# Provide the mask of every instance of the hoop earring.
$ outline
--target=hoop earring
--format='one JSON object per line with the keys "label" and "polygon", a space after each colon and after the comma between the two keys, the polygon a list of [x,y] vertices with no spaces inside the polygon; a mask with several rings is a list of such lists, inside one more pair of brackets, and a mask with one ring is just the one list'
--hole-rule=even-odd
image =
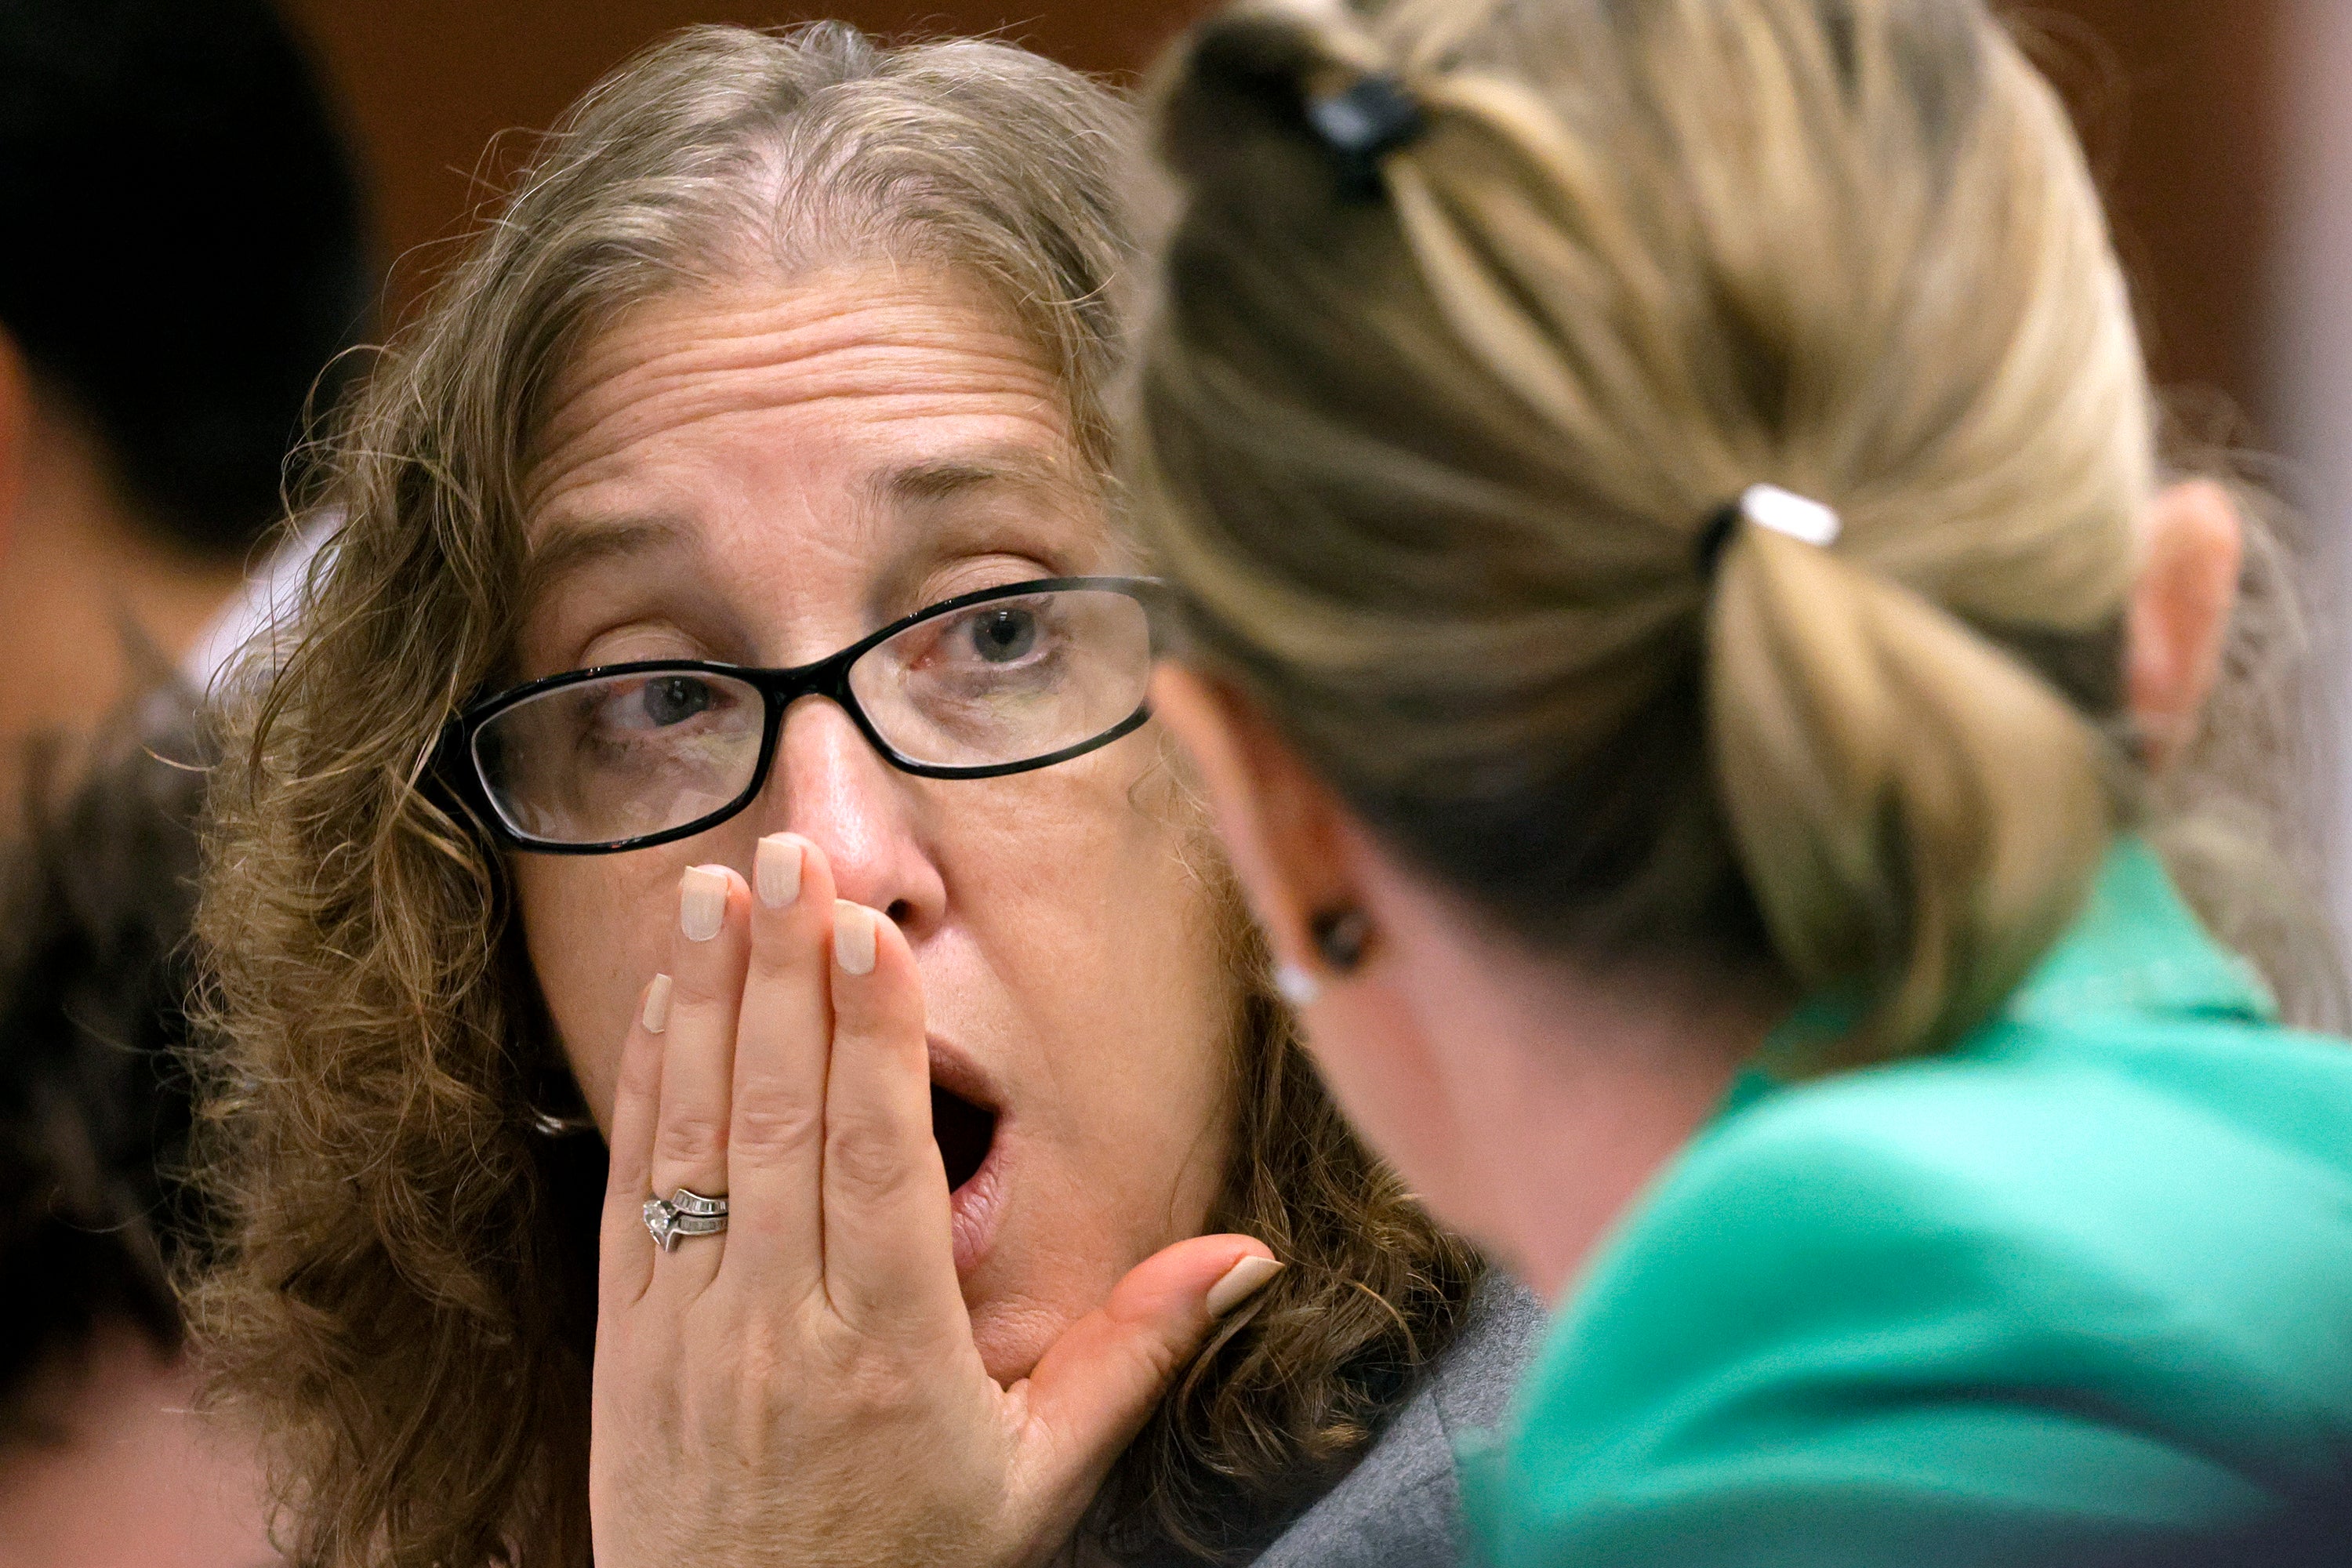
{"label": "hoop earring", "polygon": [[560,1140],[601,1131],[569,1073],[550,1070],[541,1074],[535,1089],[526,1089],[522,1109],[524,1123],[532,1133],[542,1139]]}
{"label": "hoop earring", "polygon": [[584,1113],[574,1115],[557,1115],[535,1105],[526,1106],[526,1123],[533,1133],[543,1138],[561,1139],[600,1131],[592,1116]]}

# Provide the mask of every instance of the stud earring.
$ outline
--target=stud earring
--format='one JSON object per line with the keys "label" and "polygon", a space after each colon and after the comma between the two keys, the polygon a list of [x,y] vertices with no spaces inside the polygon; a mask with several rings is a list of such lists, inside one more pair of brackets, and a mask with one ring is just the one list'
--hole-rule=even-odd
{"label": "stud earring", "polygon": [[[1368,918],[1358,909],[1348,907],[1318,914],[1309,921],[1309,932],[1319,958],[1333,973],[1345,977],[1361,966],[1372,937],[1372,927]],[[1324,983],[1303,965],[1285,962],[1277,965],[1274,978],[1276,990],[1293,1008],[1304,1008],[1319,999]]]}
{"label": "stud earring", "polygon": [[1375,933],[1369,919],[1359,908],[1349,906],[1315,915],[1310,922],[1310,932],[1322,960],[1336,973],[1346,976],[1360,967]]}

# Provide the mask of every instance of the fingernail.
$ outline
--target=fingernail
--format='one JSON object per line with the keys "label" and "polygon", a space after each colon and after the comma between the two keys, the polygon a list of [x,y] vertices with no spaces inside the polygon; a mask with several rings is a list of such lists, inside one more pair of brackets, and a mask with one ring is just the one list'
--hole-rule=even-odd
{"label": "fingernail", "polygon": [[763,906],[779,910],[793,903],[800,894],[803,856],[803,847],[796,840],[779,835],[760,839],[755,853],[754,889]]}
{"label": "fingernail", "polygon": [[834,956],[842,970],[856,976],[872,973],[877,960],[876,915],[873,911],[848,900],[836,900],[835,910]]}
{"label": "fingernail", "polygon": [[729,890],[728,879],[723,868],[709,866],[693,868],[685,872],[681,880],[680,921],[682,932],[690,940],[702,942],[715,938],[723,924]]}
{"label": "fingernail", "polygon": [[647,987],[642,1012],[642,1025],[648,1033],[660,1034],[665,1031],[671,1001],[672,980],[670,975],[665,973],[656,974]]}
{"label": "fingernail", "polygon": [[1205,1300],[1206,1310],[1213,1319],[1222,1317],[1249,1299],[1284,1268],[1284,1264],[1271,1257],[1251,1256],[1237,1262],[1212,1287]]}

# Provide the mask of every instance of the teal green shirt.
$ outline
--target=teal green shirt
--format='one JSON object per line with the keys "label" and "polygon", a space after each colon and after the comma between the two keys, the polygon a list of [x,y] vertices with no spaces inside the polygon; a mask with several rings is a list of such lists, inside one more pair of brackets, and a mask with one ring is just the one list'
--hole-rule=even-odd
{"label": "teal green shirt", "polygon": [[2352,1562],[2341,1500],[2352,1493],[2352,1047],[2284,1029],[2251,972],[2208,939],[2146,846],[2120,842],[2079,922],[1998,1016],[1948,1055],[1780,1089],[1746,1085],[1622,1220],[1589,1267],[1519,1394],[1510,1426],[1462,1457],[1465,1511],[1474,1545],[1495,1568],[1943,1568],[1947,1565]]}

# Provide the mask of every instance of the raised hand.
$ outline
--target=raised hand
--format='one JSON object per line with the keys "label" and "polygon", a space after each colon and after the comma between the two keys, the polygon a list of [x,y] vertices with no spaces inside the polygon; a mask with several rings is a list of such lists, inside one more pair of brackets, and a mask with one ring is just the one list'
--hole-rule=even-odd
{"label": "raised hand", "polygon": [[[1113,1459],[1213,1321],[1275,1272],[1265,1247],[1243,1236],[1200,1237],[1166,1248],[1131,1270],[1100,1308],[1069,1326],[1024,1380],[1002,1387],[983,1368],[957,1281],[945,1170],[931,1133],[929,1061],[919,977],[903,933],[881,912],[837,900],[823,852],[795,836],[761,841],[751,886],[728,868],[698,867],[684,874],[670,970],[648,984],[621,1059],[612,1127],[612,1174],[604,1219],[591,1463],[592,1514],[599,1568],[814,1564],[1013,1564],[1044,1562],[1063,1549]],[[657,1248],[644,1217],[646,1199],[682,1189],[728,1200],[728,1229]]]}

